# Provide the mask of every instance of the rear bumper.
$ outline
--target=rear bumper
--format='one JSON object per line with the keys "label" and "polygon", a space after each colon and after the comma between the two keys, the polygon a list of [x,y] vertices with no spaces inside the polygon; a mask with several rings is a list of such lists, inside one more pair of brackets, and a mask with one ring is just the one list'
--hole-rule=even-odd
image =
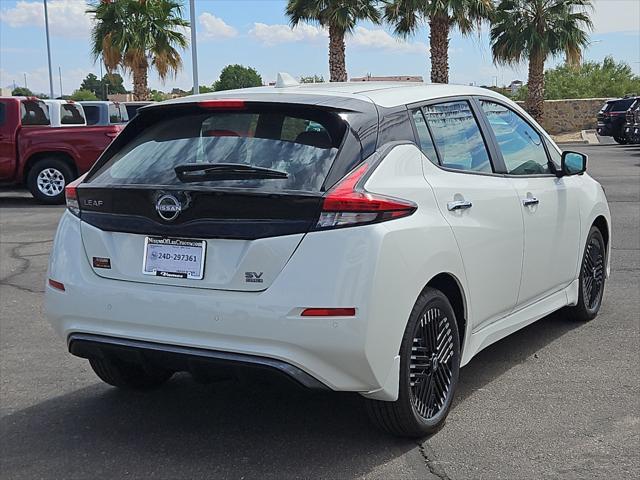
{"label": "rear bumper", "polygon": [[[342,233],[338,230],[308,236],[270,287],[262,292],[242,292],[130,282],[99,277],[92,269],[83,250],[79,219],[65,212],[60,224],[50,259],[48,278],[64,284],[65,291],[45,286],[45,314],[58,335],[73,345],[72,353],[82,352],[76,341],[106,337],[112,343],[125,344],[148,351],[150,345],[161,345],[163,351],[186,350],[210,357],[227,356],[227,360],[256,364],[261,362],[281,371],[300,371],[313,380],[300,381],[301,375],[294,375],[299,383],[321,385],[337,391],[353,391],[378,399],[393,400],[397,397],[399,362],[398,350],[408,315],[418,294],[394,283],[394,275],[376,276],[376,270],[384,259],[385,228],[381,225],[368,226]],[[301,317],[304,307],[356,307],[355,317]],[[397,321],[389,321],[388,309],[397,312]],[[397,260],[388,257],[387,262],[395,267]],[[376,277],[384,280],[384,284],[375,284]]]}
{"label": "rear bumper", "polygon": [[263,357],[180,346],[160,344],[151,342],[79,333],[69,335],[68,342],[69,353],[82,358],[108,358],[113,357],[132,360],[137,363],[144,364],[148,363],[174,370],[196,373],[204,368],[221,369],[230,372],[237,369],[265,369],[283,375],[306,388],[318,390],[328,390],[326,386],[302,370],[285,362]]}

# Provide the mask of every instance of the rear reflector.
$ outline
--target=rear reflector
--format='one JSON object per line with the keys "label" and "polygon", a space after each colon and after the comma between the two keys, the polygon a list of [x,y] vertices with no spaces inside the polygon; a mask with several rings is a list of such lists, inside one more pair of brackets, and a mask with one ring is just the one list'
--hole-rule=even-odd
{"label": "rear reflector", "polygon": [[237,99],[215,99],[213,100],[205,100],[198,102],[198,105],[203,108],[214,109],[245,109],[245,101]]}
{"label": "rear reflector", "polygon": [[307,308],[301,312],[301,316],[310,317],[325,317],[348,316],[355,316],[355,308]]}
{"label": "rear reflector", "polygon": [[61,291],[65,291],[65,287],[63,283],[56,281],[52,279],[48,279],[48,282],[51,287]]}
{"label": "rear reflector", "polygon": [[369,168],[369,164],[365,163],[355,169],[329,191],[324,198],[322,211],[316,227],[320,229],[359,225],[384,221],[411,215],[417,208],[416,204],[410,201],[385,196],[368,192],[358,186]]}

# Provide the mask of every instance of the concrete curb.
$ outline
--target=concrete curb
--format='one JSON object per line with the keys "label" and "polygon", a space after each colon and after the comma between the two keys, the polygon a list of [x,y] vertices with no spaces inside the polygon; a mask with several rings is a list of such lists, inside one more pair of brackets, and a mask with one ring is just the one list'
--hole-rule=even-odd
{"label": "concrete curb", "polygon": [[582,130],[581,132],[581,136],[584,142],[584,143],[592,145],[593,144],[600,144],[600,143],[595,130]]}

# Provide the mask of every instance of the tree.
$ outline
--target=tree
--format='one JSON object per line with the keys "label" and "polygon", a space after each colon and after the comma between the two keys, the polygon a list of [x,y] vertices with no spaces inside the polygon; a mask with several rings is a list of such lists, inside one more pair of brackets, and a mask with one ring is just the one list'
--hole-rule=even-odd
{"label": "tree", "polygon": [[33,96],[33,92],[29,89],[25,87],[16,87],[12,92],[12,96]]}
{"label": "tree", "polygon": [[596,62],[586,62],[578,67],[565,64],[545,71],[545,99],[586,98],[601,98],[620,97],[632,93],[640,93],[640,76],[634,75],[630,66],[623,62],[617,62],[611,57],[606,57],[602,63]]}
{"label": "tree", "polygon": [[182,18],[182,2],[174,0],[91,0],[87,12],[94,15],[94,23],[92,29],[92,52],[95,60],[102,59],[108,72],[112,73],[120,66],[125,72],[132,71],[134,88],[134,99],[145,100],[149,98],[148,79],[148,68],[154,67],[163,81],[171,74],[176,74],[182,67],[182,61],[179,50],[187,47],[188,43],[183,30],[190,23]]}
{"label": "tree", "polygon": [[591,0],[500,0],[495,13],[491,30],[491,40],[494,62],[499,64],[514,65],[528,59],[529,64],[528,83],[528,93],[524,108],[537,120],[541,120],[544,113],[544,64],[547,58],[564,54],[568,64],[575,66],[581,61],[583,48],[588,44],[588,35],[585,30],[592,29],[592,23],[586,9],[592,7]]}
{"label": "tree", "polygon": [[75,90],[71,96],[71,99],[75,101],[91,101],[98,100],[98,98],[93,91],[83,89]]}
{"label": "tree", "polygon": [[320,76],[313,74],[315,75],[309,76],[304,76],[300,77],[300,83],[324,83],[324,78],[321,74]]}
{"label": "tree", "polygon": [[286,8],[286,12],[293,28],[302,22],[316,23],[329,30],[329,60],[330,82],[336,82],[347,81],[347,76],[345,58],[345,35],[353,31],[358,21],[367,20],[376,23],[380,22],[380,13],[377,8],[378,0],[289,0]]}
{"label": "tree", "polygon": [[450,31],[456,27],[462,34],[467,35],[474,31],[485,20],[489,19],[493,12],[494,6],[493,0],[390,0],[385,7],[385,19],[393,25],[396,34],[405,37],[416,32],[422,23],[428,23],[430,32],[431,82],[436,83],[449,83],[449,59],[448,54]]}
{"label": "tree", "polygon": [[246,67],[236,64],[226,66],[222,71],[218,80],[214,83],[213,87],[215,91],[217,91],[262,86],[263,82],[261,77],[256,70],[250,67]]}
{"label": "tree", "polygon": [[169,99],[170,97],[169,95],[161,91],[157,90],[151,90],[150,94],[150,98],[152,101],[159,102]]}
{"label": "tree", "polygon": [[101,98],[103,95],[103,85],[100,79],[93,73],[89,73],[82,82],[80,86],[80,90],[90,91],[94,93],[96,96],[104,100],[104,98]]}
{"label": "tree", "polygon": [[[106,94],[126,94],[127,92],[123,84],[124,80],[120,74],[116,73],[107,73],[102,77],[101,81],[103,88],[103,92],[106,92]],[[106,101],[106,95],[104,99]]]}
{"label": "tree", "polygon": [[127,92],[123,85],[123,79],[121,75],[117,73],[105,74],[100,80],[94,73],[89,73],[81,84],[80,89],[83,90],[87,90],[92,92],[101,100],[107,100],[109,94],[125,94]]}

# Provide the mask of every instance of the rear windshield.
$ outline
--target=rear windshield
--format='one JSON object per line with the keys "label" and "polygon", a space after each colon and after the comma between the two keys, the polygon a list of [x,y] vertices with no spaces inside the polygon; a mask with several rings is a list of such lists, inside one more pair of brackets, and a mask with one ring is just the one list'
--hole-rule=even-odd
{"label": "rear windshield", "polygon": [[100,120],[100,110],[98,106],[88,105],[82,105],[85,113],[86,121],[87,125],[96,125]]}
{"label": "rear windshield", "polygon": [[60,123],[63,125],[85,125],[85,120],[82,109],[76,104],[67,103],[60,105],[61,110],[60,111]]}
{"label": "rear windshield", "polygon": [[631,106],[634,103],[635,99],[623,99],[625,100],[620,100],[613,102],[612,101],[611,107],[606,111],[622,112],[628,110]]}
{"label": "rear windshield", "polygon": [[[267,191],[319,191],[338,152],[346,127],[338,115],[309,108],[299,108],[288,112],[270,110],[231,112],[218,112],[200,109],[176,115],[165,113],[155,122],[137,134],[93,175],[89,182],[97,186],[120,185],[149,185],[189,187],[195,186],[255,189]],[[261,178],[225,179],[223,174],[213,179],[181,180],[175,170],[190,164],[200,164],[204,167],[219,164],[239,164],[241,168],[257,168],[273,170],[286,174],[286,178]]]}
{"label": "rear windshield", "polygon": [[44,102],[35,100],[25,100],[21,102],[21,121],[22,125],[50,125],[49,111],[47,106]]}
{"label": "rear windshield", "polygon": [[124,105],[117,103],[110,103],[108,111],[109,113],[109,122],[112,124],[119,124],[128,122],[129,118],[127,111]]}

